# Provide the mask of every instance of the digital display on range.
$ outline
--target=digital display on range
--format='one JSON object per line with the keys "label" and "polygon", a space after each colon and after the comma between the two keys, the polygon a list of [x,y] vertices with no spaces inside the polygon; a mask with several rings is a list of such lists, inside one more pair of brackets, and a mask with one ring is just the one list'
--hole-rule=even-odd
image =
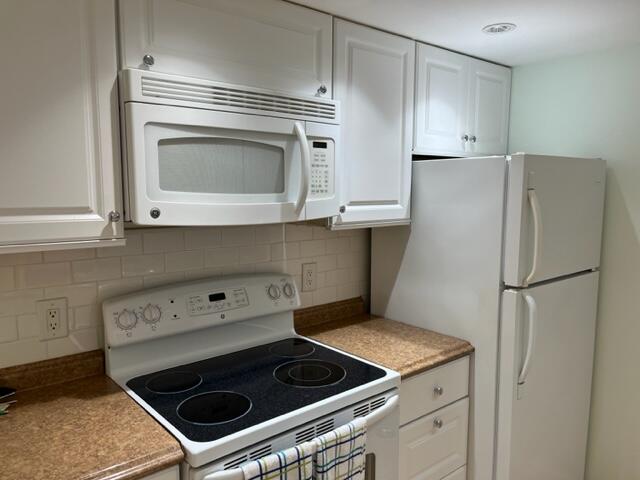
{"label": "digital display on range", "polygon": [[211,302],[215,302],[223,300],[227,299],[226,298],[226,296],[224,292],[222,293],[218,293],[210,294],[209,297],[209,301]]}
{"label": "digital display on range", "polygon": [[313,148],[327,149],[327,142],[313,141]]}

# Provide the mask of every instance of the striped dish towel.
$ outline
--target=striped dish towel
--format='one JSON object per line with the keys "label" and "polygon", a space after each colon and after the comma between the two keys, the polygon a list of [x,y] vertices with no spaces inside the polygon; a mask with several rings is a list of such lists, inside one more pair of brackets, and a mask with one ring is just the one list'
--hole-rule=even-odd
{"label": "striped dish towel", "polygon": [[313,476],[313,458],[316,448],[315,442],[306,442],[291,448],[280,451],[240,466],[245,480],[270,480],[274,479],[293,480],[312,480]]}
{"label": "striped dish towel", "polygon": [[365,473],[366,427],[366,419],[358,418],[349,423],[315,439],[317,447],[316,459],[314,467],[316,480],[363,480]]}

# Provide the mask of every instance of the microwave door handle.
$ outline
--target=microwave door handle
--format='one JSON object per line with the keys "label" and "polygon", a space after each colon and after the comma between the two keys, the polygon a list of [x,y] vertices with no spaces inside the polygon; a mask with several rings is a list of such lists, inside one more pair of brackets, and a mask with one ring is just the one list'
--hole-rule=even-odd
{"label": "microwave door handle", "polygon": [[301,149],[301,170],[299,194],[295,206],[295,210],[296,214],[299,214],[306,203],[308,195],[311,173],[311,162],[309,145],[307,137],[305,132],[303,123],[296,121],[294,124],[294,129],[300,143]]}
{"label": "microwave door handle", "polygon": [[524,286],[528,286],[533,280],[537,272],[541,255],[541,247],[543,231],[542,228],[541,209],[535,189],[529,189],[527,193],[532,212],[534,232],[533,239],[533,256],[531,269],[524,282]]}

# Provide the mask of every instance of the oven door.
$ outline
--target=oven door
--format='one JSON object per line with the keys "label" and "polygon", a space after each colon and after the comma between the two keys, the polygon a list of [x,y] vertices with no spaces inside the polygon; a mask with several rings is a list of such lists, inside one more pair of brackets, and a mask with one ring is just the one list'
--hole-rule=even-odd
{"label": "oven door", "polygon": [[306,137],[305,122],[279,118],[130,102],[125,104],[128,200],[128,219],[140,225],[232,225],[286,222],[306,219],[305,206],[312,186],[312,140]]}

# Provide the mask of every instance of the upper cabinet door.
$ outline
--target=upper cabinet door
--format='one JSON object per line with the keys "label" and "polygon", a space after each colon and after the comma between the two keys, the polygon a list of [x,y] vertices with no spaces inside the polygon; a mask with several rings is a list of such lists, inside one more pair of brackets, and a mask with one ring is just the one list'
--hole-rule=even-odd
{"label": "upper cabinet door", "polygon": [[417,70],[415,120],[414,153],[435,154],[458,156],[465,155],[467,142],[465,138],[467,123],[468,89],[468,57],[428,45],[418,44],[417,51]]}
{"label": "upper cabinet door", "polygon": [[469,116],[468,133],[470,138],[468,152],[474,155],[507,154],[508,129],[511,77],[511,72],[509,68],[469,58],[470,79],[469,88]]}
{"label": "upper cabinet door", "polygon": [[3,70],[0,93],[2,112],[0,121],[0,251],[11,251],[68,247],[72,241],[91,244],[123,237],[123,223],[110,221],[109,212],[120,211],[121,188],[118,125],[115,4],[108,0],[63,0],[52,2],[26,0],[7,3],[0,17],[0,56],[8,67]]}
{"label": "upper cabinet door", "polygon": [[[307,96],[315,95],[322,86],[327,89],[323,96],[331,97],[331,61],[332,19],[329,15],[278,0],[128,0],[120,2],[122,60],[126,68],[148,68],[160,72],[201,78],[243,85],[274,89]],[[142,59],[146,55],[153,56],[153,65],[147,66]]]}
{"label": "upper cabinet door", "polygon": [[389,222],[408,221],[411,177],[411,155],[414,81],[415,41],[342,20],[335,20],[334,64],[334,97],[341,102],[341,121],[343,149],[342,202],[345,211],[334,220],[334,227],[340,228],[348,224],[370,224]]}

